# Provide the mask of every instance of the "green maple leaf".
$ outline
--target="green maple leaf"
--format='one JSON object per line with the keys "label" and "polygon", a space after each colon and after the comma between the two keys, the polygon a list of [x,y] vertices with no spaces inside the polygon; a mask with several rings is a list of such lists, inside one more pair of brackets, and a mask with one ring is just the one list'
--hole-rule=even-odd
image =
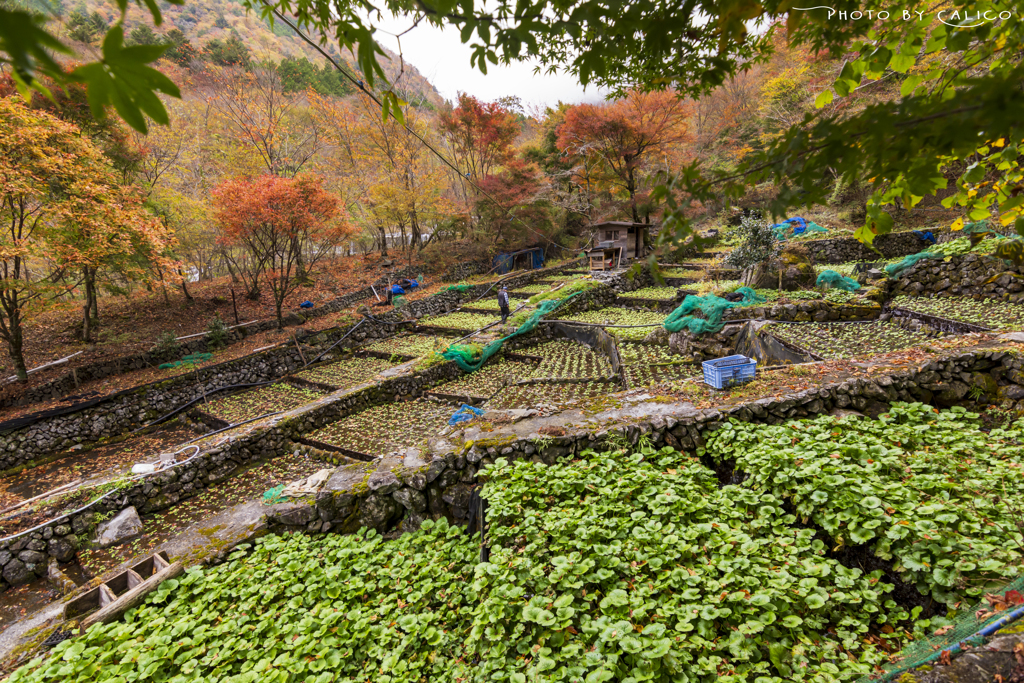
{"label": "green maple leaf", "polygon": [[88,84],[88,98],[91,111],[95,118],[104,118],[107,105],[112,105],[119,115],[133,128],[143,133],[147,132],[146,116],[165,126],[169,121],[167,112],[156,93],[160,92],[175,97],[180,97],[180,91],[172,81],[156,69],[148,65],[156,61],[166,49],[166,45],[143,45],[124,47],[123,27],[118,23],[108,31],[102,46],[103,56],[102,60],[81,66],[72,72],[71,79]]}

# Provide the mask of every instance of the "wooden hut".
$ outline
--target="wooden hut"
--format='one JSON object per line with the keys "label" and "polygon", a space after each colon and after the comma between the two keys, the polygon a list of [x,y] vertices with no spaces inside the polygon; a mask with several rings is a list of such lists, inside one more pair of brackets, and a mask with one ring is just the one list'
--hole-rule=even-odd
{"label": "wooden hut", "polygon": [[591,228],[593,235],[592,243],[607,248],[616,248],[621,247],[622,261],[624,263],[636,258],[645,256],[651,243],[651,230],[654,226],[649,224],[620,221],[607,221],[601,223],[593,224]]}

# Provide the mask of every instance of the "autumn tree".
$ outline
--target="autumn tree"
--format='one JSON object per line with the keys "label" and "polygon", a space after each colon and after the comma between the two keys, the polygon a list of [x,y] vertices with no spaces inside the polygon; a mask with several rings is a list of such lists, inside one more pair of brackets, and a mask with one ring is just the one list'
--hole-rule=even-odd
{"label": "autumn tree", "polygon": [[[323,188],[323,178],[306,174],[292,179],[264,175],[253,179],[242,178],[226,181],[214,190],[214,201],[223,244],[241,248],[249,254],[248,278],[266,283],[273,293],[278,326],[283,327],[282,309],[285,298],[301,284],[294,274],[301,257],[309,268],[331,252],[349,231],[348,222],[344,220],[336,198]],[[306,244],[306,254],[296,253]]]}
{"label": "autumn tree", "polygon": [[595,177],[599,173],[600,161],[595,155],[572,156],[558,148],[558,132],[564,122],[567,113],[573,106],[559,102],[557,108],[548,108],[536,115],[540,122],[537,139],[523,150],[525,159],[539,165],[548,179],[547,193],[553,204],[564,212],[566,229],[576,234],[593,221],[597,195],[597,184]]}
{"label": "autumn tree", "polygon": [[641,222],[640,194],[650,173],[652,164],[687,137],[687,107],[673,92],[644,92],[633,90],[622,99],[603,105],[581,104],[568,111],[559,130],[558,147],[581,163],[598,160],[604,170],[605,179],[615,188],[624,193],[628,211],[634,222]]}
{"label": "autumn tree", "polygon": [[180,66],[190,66],[193,60],[199,58],[199,53],[194,47],[181,29],[175,28],[168,31],[165,38],[169,45],[163,56]]}
{"label": "autumn tree", "polygon": [[[438,123],[440,130],[460,169],[471,179],[478,181],[493,172],[495,168],[510,159],[513,152],[512,145],[520,131],[515,115],[496,102],[485,103],[466,93],[459,92],[455,109],[440,113]],[[463,188],[463,199],[469,204],[476,200],[474,191],[460,177],[460,183]]]}
{"label": "autumn tree", "polygon": [[[62,292],[59,283],[65,274],[80,273],[83,281],[95,275],[96,269],[114,259],[144,252],[161,259],[169,239],[156,220],[142,209],[138,197],[119,185],[115,174],[98,148],[74,125],[45,112],[28,108],[18,97],[0,98],[0,301],[0,332],[19,378],[27,379],[23,350],[25,320]],[[92,301],[86,296],[83,329],[85,340],[91,340],[89,317]],[[41,266],[49,262],[53,270],[48,277],[29,272],[29,265]]]}
{"label": "autumn tree", "polygon": [[[553,233],[551,215],[551,203],[545,195],[546,187],[539,168],[534,163],[527,163],[519,159],[512,159],[498,172],[487,176],[481,180],[480,186],[489,196],[478,201],[476,210],[492,239],[493,243],[503,247],[521,244],[524,239],[535,239],[539,234],[551,239]],[[529,233],[525,226],[530,226]]]}
{"label": "autumn tree", "polygon": [[333,98],[311,95],[313,110],[325,133],[327,150],[320,162],[330,168],[332,178],[369,231],[374,243],[386,254],[389,239],[400,238],[402,251],[408,249],[409,257],[425,243],[423,235],[436,235],[438,225],[447,219],[453,210],[451,199],[446,196],[449,188],[447,171],[422,143],[420,137],[437,146],[437,133],[430,119],[414,107],[404,108],[404,124],[392,118],[383,120],[377,105],[364,94],[343,103]]}

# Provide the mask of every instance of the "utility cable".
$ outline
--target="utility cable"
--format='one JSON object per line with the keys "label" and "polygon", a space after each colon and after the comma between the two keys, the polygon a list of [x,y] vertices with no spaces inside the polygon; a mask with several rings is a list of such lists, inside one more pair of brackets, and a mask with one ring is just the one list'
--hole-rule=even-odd
{"label": "utility cable", "polygon": [[[404,121],[399,121],[403,128],[416,138],[440,160],[460,177],[464,179],[483,196],[493,203],[497,208],[531,232],[545,240],[551,240],[551,238],[532,228],[519,218],[510,210],[504,208],[494,197],[484,190],[471,178],[469,173],[464,173],[429,143],[418,133],[407,125]],[[330,55],[280,12],[277,8],[270,5],[265,0],[261,0],[262,4],[290,28],[306,43],[318,52],[336,68],[342,75],[379,106],[383,110],[385,105],[375,94],[366,88],[362,80],[357,79],[339,65]],[[564,251],[572,251],[552,241],[551,243]]]}

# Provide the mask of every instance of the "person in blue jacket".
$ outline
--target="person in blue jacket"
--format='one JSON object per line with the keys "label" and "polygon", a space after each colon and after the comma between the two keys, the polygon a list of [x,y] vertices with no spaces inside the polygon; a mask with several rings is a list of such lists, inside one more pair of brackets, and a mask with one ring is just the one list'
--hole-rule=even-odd
{"label": "person in blue jacket", "polygon": [[498,291],[498,302],[502,317],[501,321],[504,325],[510,313],[509,300],[509,296],[506,288],[503,284]]}

